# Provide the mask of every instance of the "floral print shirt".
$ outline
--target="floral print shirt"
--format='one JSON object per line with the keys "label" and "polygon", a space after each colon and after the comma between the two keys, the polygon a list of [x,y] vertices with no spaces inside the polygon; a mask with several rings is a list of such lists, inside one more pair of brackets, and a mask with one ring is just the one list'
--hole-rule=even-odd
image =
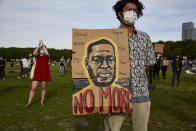
{"label": "floral print shirt", "polygon": [[155,54],[153,50],[153,48],[150,37],[145,33],[137,30],[136,29],[132,36],[129,36],[128,38],[130,58],[130,82],[132,92],[132,96],[133,96],[132,100],[133,104],[135,102],[139,103],[140,102],[146,102],[150,100],[149,96],[148,85],[148,81],[145,70],[145,65],[153,65],[156,63],[156,59]]}

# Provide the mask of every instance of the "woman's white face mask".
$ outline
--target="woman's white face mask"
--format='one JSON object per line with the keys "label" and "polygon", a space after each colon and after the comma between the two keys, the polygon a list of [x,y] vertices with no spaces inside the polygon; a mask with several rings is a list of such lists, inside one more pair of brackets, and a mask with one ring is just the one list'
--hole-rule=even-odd
{"label": "woman's white face mask", "polygon": [[45,51],[41,49],[40,52],[41,55],[45,54]]}
{"label": "woman's white face mask", "polygon": [[135,11],[131,10],[132,11],[127,11],[123,13],[124,17],[123,22],[125,22],[126,25],[134,25],[134,24],[137,19],[137,13]]}

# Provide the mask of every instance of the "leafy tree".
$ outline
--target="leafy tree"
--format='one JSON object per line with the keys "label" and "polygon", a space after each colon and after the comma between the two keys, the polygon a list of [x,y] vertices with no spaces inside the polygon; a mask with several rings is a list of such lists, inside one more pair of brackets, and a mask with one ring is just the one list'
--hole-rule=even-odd
{"label": "leafy tree", "polygon": [[[0,48],[0,56],[1,56],[5,57],[9,62],[11,58],[12,59],[22,59],[20,58],[24,57],[28,58],[30,53],[31,54],[32,54],[35,48],[21,48],[11,47],[9,48]],[[57,50],[59,49],[49,48],[48,50],[50,54],[50,60],[52,60],[59,61],[62,56],[66,57],[65,58],[65,59],[73,57],[72,56],[72,50],[65,49]]]}

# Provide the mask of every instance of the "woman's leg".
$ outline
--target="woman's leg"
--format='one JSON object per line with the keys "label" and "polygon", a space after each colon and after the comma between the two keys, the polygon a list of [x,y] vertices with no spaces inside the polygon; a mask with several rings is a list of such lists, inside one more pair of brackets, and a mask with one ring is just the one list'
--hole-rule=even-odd
{"label": "woman's leg", "polygon": [[32,88],[31,88],[29,97],[28,104],[24,107],[27,108],[30,106],[30,105],[34,96],[36,90],[38,85],[39,81],[32,81]]}
{"label": "woman's leg", "polygon": [[41,102],[41,106],[44,106],[44,100],[46,92],[46,84],[47,82],[46,81],[42,81],[42,86],[41,84],[42,89],[41,93],[42,95]]}

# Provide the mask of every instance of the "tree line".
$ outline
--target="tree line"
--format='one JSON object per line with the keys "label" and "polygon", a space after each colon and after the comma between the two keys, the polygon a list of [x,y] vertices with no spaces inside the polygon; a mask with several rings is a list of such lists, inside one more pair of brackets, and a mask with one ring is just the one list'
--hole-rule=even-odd
{"label": "tree line", "polygon": [[[7,61],[10,61],[12,59],[20,59],[24,57],[29,58],[29,54],[33,54],[33,50],[34,52],[35,48],[23,48],[11,47],[9,48],[0,48],[0,56],[1,56],[7,59]],[[58,61],[60,60],[63,55],[65,59],[71,58],[72,56],[72,50],[66,49],[59,49],[49,48],[47,49],[50,54],[50,60]]]}
{"label": "tree line", "polygon": [[[185,41],[162,41],[154,42],[153,45],[156,44],[163,44],[164,46],[163,56],[168,57],[166,58],[171,59],[177,55],[177,54],[181,56],[187,56],[189,60],[190,59],[196,59],[196,41],[192,40],[189,40]],[[3,48],[0,48],[0,56],[1,56],[5,57],[9,62],[11,58],[12,59],[19,59],[23,57],[29,58],[29,54],[32,54],[35,48],[19,48],[15,47],[5,48],[1,47]],[[50,59],[52,60],[59,61],[62,56],[66,57],[65,58],[65,59],[73,57],[72,56],[72,50],[66,49],[60,49],[48,48],[48,50],[50,54]]]}
{"label": "tree line", "polygon": [[170,59],[174,58],[177,54],[181,56],[187,56],[187,58],[192,60],[195,59],[196,59],[196,41],[194,40],[187,40],[185,41],[168,41],[164,42],[162,41],[154,42],[153,45],[156,44],[162,44],[164,45],[163,56],[168,57],[166,58]]}

